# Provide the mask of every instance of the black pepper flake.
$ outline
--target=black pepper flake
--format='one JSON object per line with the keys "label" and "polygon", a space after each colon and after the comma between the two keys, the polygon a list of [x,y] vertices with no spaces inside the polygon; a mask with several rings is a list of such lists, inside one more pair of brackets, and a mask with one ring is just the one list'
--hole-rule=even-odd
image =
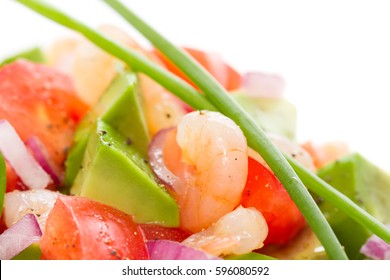
{"label": "black pepper flake", "polygon": [[166,113],[166,116],[169,120],[171,118],[171,114],[170,113]]}
{"label": "black pepper flake", "polygon": [[132,140],[128,137],[126,140],[126,145],[130,145],[128,146],[132,145]]}
{"label": "black pepper flake", "polygon": [[146,164],[150,163],[149,162],[147,159],[143,158],[144,163]]}
{"label": "black pepper flake", "polygon": [[117,251],[116,250],[112,250],[108,253],[110,253],[110,255],[116,256],[117,255]]}
{"label": "black pepper flake", "polygon": [[103,136],[107,134],[107,132],[103,130],[99,130],[98,133],[98,135]]}

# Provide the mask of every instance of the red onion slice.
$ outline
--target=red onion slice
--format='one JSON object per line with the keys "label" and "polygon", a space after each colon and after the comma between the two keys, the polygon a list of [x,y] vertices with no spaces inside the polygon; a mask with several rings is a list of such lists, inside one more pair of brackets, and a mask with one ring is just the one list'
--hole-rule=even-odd
{"label": "red onion slice", "polygon": [[35,215],[31,214],[27,214],[16,223],[9,228],[0,235],[0,260],[8,260],[12,258],[25,249],[31,244],[40,240],[42,233]]}
{"label": "red onion slice", "polygon": [[249,95],[254,96],[266,98],[279,98],[283,95],[283,91],[285,86],[285,82],[280,76],[271,74],[267,74],[258,72],[249,72],[243,75],[243,87]]}
{"label": "red onion slice", "polygon": [[148,249],[151,260],[220,260],[222,259],[206,253],[206,252],[196,249],[187,246],[178,242],[166,240],[157,240],[155,241],[148,241],[147,244]]}
{"label": "red onion slice", "polygon": [[154,173],[162,183],[168,187],[173,190],[173,187],[177,181],[178,182],[179,178],[168,169],[164,162],[163,155],[163,149],[166,138],[169,132],[170,132],[175,128],[168,128],[159,131],[153,138],[149,146],[148,153],[150,165]]}
{"label": "red onion slice", "polygon": [[51,181],[50,177],[30,154],[27,149],[23,142],[12,126],[8,121],[4,120],[0,120],[0,150],[5,158],[10,164],[26,186],[32,189],[42,189],[46,187]]}
{"label": "red onion slice", "polygon": [[54,163],[50,158],[49,154],[46,148],[41,141],[37,137],[33,136],[26,141],[26,145],[30,150],[31,151],[33,156],[37,161],[43,169],[43,170],[49,174],[53,181],[55,185],[59,185],[61,184],[60,173],[60,168],[54,164]]}
{"label": "red onion slice", "polygon": [[[390,244],[387,243],[375,235],[371,236],[362,247],[360,251],[363,254],[370,258],[377,260],[390,260]],[[390,225],[387,225],[388,228],[390,228]]]}

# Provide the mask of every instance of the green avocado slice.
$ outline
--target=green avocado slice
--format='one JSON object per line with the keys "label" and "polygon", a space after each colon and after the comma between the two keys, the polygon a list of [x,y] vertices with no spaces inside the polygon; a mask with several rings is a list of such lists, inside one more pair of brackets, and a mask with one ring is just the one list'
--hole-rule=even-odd
{"label": "green avocado slice", "polygon": [[34,243],[29,246],[21,252],[12,258],[12,260],[39,260],[41,257],[41,252],[39,244],[39,242],[35,243]]}
{"label": "green avocado slice", "polygon": [[114,127],[127,138],[127,141],[136,147],[143,157],[147,157],[147,150],[150,138],[142,108],[140,97],[137,90],[137,80],[136,75],[131,72],[124,71],[119,74],[96,104],[80,123],[74,137],[74,142],[66,160],[65,187],[70,188],[79,171],[88,139],[98,117]]}
{"label": "green avocado slice", "polygon": [[88,141],[81,169],[76,178],[73,187],[70,189],[72,194],[90,198],[112,206],[133,216],[138,223],[154,223],[170,227],[177,227],[179,224],[179,210],[176,201],[167,193],[165,189],[156,182],[151,170],[141,155],[134,146],[128,144],[127,138],[118,132],[115,128],[101,120],[98,120],[95,128]]}
{"label": "green avocado slice", "polygon": [[230,260],[278,260],[274,258],[266,255],[253,252],[249,252],[251,253],[248,253],[240,255],[230,255],[225,258],[225,259]]}
{"label": "green avocado slice", "polygon": [[19,59],[25,59],[33,62],[40,63],[45,63],[45,59],[44,55],[42,51],[39,47],[35,47],[30,49],[29,49],[14,55],[0,62],[0,67],[13,62]]}
{"label": "green avocado slice", "polygon": [[[350,198],[357,204],[379,220],[384,223],[390,223],[390,175],[379,168],[367,160],[359,154],[354,153],[324,167],[318,171],[318,175],[327,182]],[[331,204],[325,201],[320,200],[319,204],[320,208],[329,222],[340,241],[349,257],[353,259],[358,259],[362,257],[359,252],[362,245],[372,234],[362,226],[341,212]]]}
{"label": "green avocado slice", "polygon": [[297,114],[295,106],[284,98],[266,98],[250,96],[244,92],[237,92],[230,94],[260,126],[266,131],[272,132],[283,135],[288,138],[294,140],[296,135],[296,122]]}

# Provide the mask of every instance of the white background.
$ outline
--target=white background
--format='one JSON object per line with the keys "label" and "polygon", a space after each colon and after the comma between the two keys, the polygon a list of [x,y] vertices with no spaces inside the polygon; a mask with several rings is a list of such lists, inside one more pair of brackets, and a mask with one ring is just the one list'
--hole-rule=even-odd
{"label": "white background", "polygon": [[[199,0],[195,1],[173,0],[123,0],[126,4],[176,44],[196,47],[221,53],[227,61],[241,72],[252,70],[281,74],[286,82],[285,96],[298,107],[298,137],[301,142],[310,139],[316,142],[339,139],[348,142],[353,150],[358,151],[378,165],[390,172],[390,136],[389,130],[390,111],[388,97],[390,93],[390,29],[389,2],[372,0],[368,1],[308,1],[217,0]],[[11,0],[0,0],[0,58],[34,44],[47,44],[53,39],[67,33],[65,29],[44,19]],[[46,0],[93,26],[103,23],[111,23],[122,27],[137,38],[138,34],[99,0],[74,0],[62,1]]]}

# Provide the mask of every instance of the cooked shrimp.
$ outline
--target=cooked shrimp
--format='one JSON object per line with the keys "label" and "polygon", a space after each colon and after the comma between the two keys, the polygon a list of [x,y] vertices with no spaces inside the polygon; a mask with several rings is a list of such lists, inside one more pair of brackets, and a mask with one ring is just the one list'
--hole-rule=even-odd
{"label": "cooked shrimp", "polygon": [[182,160],[188,167],[185,173],[180,175],[182,184],[175,188],[177,201],[180,207],[182,227],[192,232],[196,232],[206,228],[222,216],[231,211],[238,205],[247,178],[248,166],[246,139],[241,130],[232,120],[217,112],[197,111],[185,115],[177,128],[177,144],[181,148]]}
{"label": "cooked shrimp", "polygon": [[336,160],[343,156],[347,155],[350,151],[348,146],[346,143],[339,141],[332,141],[318,145],[314,144],[311,142],[307,142],[301,145],[303,148],[308,151],[313,158],[314,163],[316,168],[320,168],[327,164]]}
{"label": "cooked shrimp", "polygon": [[15,191],[6,193],[4,199],[4,220],[7,227],[9,227],[16,222],[26,214],[35,214],[42,231],[44,231],[46,223],[47,218],[50,212],[54,205],[59,193],[43,189],[39,189],[41,190]]}
{"label": "cooked shrimp", "polygon": [[260,212],[254,208],[244,208],[240,205],[238,208],[222,217],[214,224],[205,230],[194,234],[182,242],[189,246],[206,251],[206,252],[217,256],[233,254],[244,254],[263,247],[263,243],[267,236],[268,232],[268,227],[264,218]]}
{"label": "cooked shrimp", "polygon": [[[49,63],[54,66],[73,77],[77,91],[81,99],[88,104],[92,105],[96,103],[100,96],[113,80],[116,74],[119,61],[85,39],[76,37],[61,40],[50,48],[47,53]],[[182,102],[164,88],[144,74],[139,74],[140,83],[140,90],[144,98],[144,104],[147,123],[151,135],[164,128],[176,126],[186,112]],[[102,33],[128,47],[144,55],[153,61],[161,65],[162,63],[155,54],[149,52],[124,32],[118,28],[108,25],[103,25],[99,29]]]}

